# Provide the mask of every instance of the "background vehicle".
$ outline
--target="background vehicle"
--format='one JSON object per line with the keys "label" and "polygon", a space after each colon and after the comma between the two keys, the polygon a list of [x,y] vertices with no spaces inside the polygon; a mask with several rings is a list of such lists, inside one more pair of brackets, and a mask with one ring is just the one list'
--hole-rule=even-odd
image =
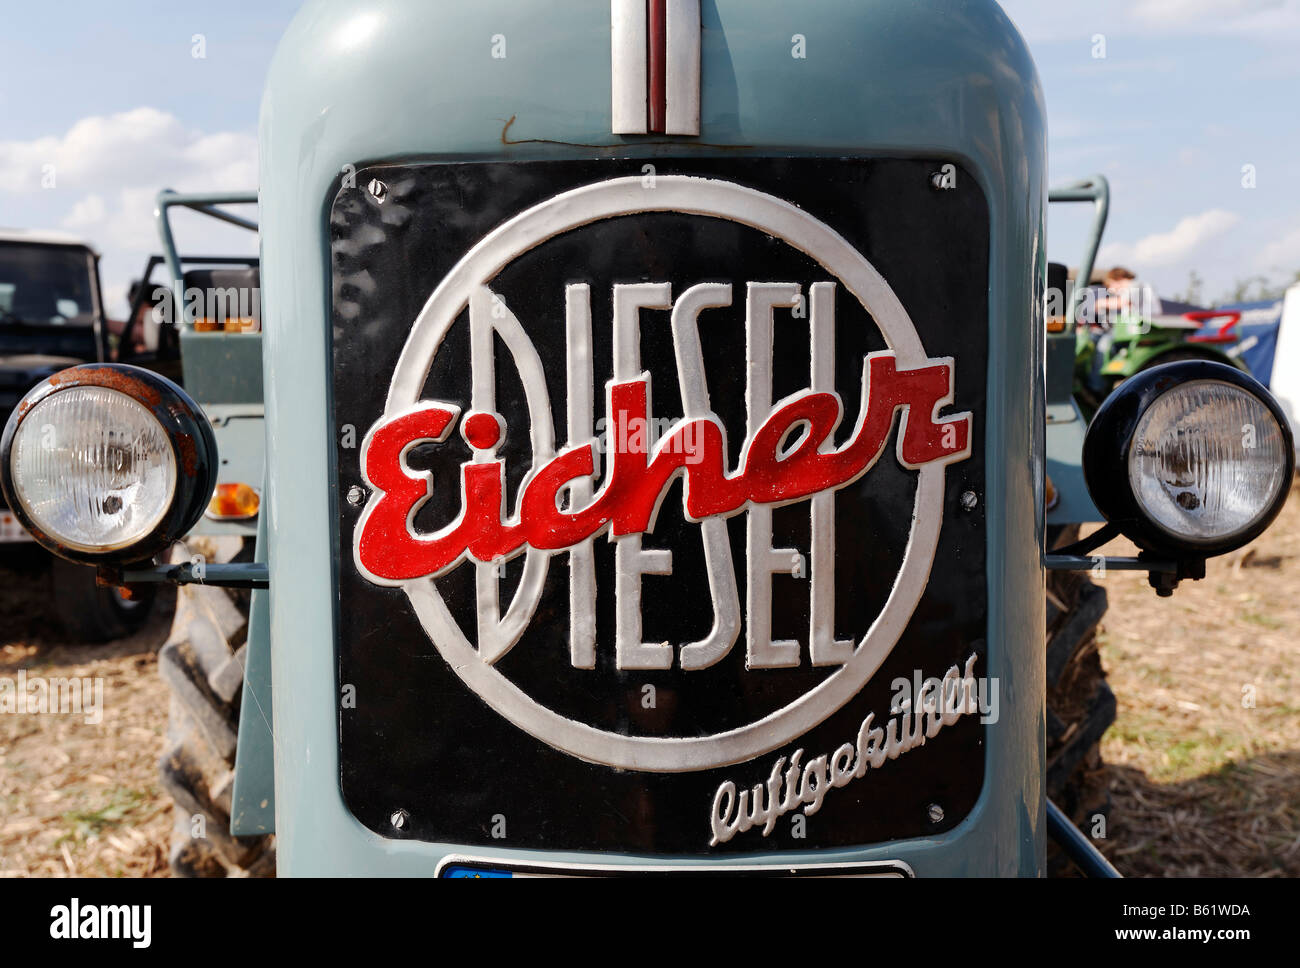
{"label": "background vehicle", "polygon": [[1167,362],[1189,359],[1204,359],[1245,368],[1224,350],[1237,341],[1234,329],[1242,314],[1229,311],[1206,310],[1172,315],[1160,315],[1147,320],[1127,320],[1117,328],[1115,344],[1110,350],[1108,363],[1101,369],[1104,376],[1117,378],[1116,383],[1145,369]]}
{"label": "background vehicle", "polygon": [[1119,384],[1135,374],[1167,363],[1190,360],[1205,360],[1233,366],[1249,373],[1243,362],[1229,351],[1239,338],[1235,327],[1242,316],[1239,312],[1208,310],[1146,318],[1128,315],[1101,328],[1110,338],[1103,341],[1087,336],[1079,339],[1076,360],[1076,393],[1087,402],[1091,412]]}
{"label": "background vehicle", "polygon": [[[1105,295],[1105,288],[1094,284],[1096,255],[1109,217],[1110,189],[1104,176],[1095,175],[1054,192],[1054,201],[1090,201],[1094,206],[1094,219],[1084,259],[1072,276],[1067,264],[1054,262],[1048,264],[1048,292],[1057,296],[1049,302],[1049,334],[1069,333],[1074,339],[1074,381],[1071,391],[1089,417],[1116,386],[1137,373],[1170,362],[1201,360],[1221,363],[1249,372],[1243,362],[1230,349],[1238,340],[1236,326],[1242,314],[1233,311],[1200,310],[1181,312],[1150,312],[1150,307],[1140,298],[1132,309],[1119,311],[1098,308],[1099,298]],[[1077,279],[1090,279],[1089,286],[1079,286]],[[1053,369],[1053,376],[1061,379],[1061,370]]]}
{"label": "background vehicle", "polygon": [[[242,656],[224,631],[204,664],[202,633],[177,648],[174,694],[190,697],[170,787],[191,819],[229,815],[231,837],[211,823],[188,827],[193,872],[264,865],[272,829],[280,873],[448,875],[714,869],[887,875],[1035,875],[1045,870],[1047,833],[1092,871],[1109,871],[1067,817],[1097,808],[1073,779],[1087,769],[1109,695],[1087,656],[1098,612],[1087,582],[1044,587],[1047,572],[1076,576],[1099,566],[1146,571],[1162,595],[1268,525],[1294,469],[1293,444],[1269,395],[1234,369],[1188,361],[1119,386],[1088,429],[1072,396],[1073,336],[1046,336],[1043,98],[1025,45],[996,3],[831,3],[806,13],[806,35],[753,3],[615,0],[609,17],[588,3],[451,5],[323,0],[306,6],[280,46],[264,98],[261,203],[267,462],[253,560],[145,562],[188,531],[223,470],[207,419],[181,391],[137,370],[113,371],[166,433],[148,467],[195,454],[159,512],[170,526],[90,554],[114,580],[253,590]],[[1260,435],[1241,521],[1189,524],[1182,512],[1221,505],[1215,474],[1180,485],[1161,526],[1131,490],[1170,498],[1167,420],[1150,431],[1150,463],[1140,463],[1123,412],[1151,421],[1201,391],[1192,431],[1217,435],[1225,399],[1250,409]],[[74,370],[6,428],[0,472],[18,479],[13,440],[70,385],[100,387],[96,374]],[[1135,559],[1092,554],[1121,529],[1143,546]],[[945,681],[979,704],[938,708]],[[1062,201],[1098,201],[1096,184],[1054,192]],[[1066,529],[1106,518],[1108,527],[1081,544]],[[237,734],[232,727],[239,658],[244,670]]]}
{"label": "background vehicle", "polygon": [[[103,310],[98,271],[98,254],[86,242],[58,233],[0,230],[0,420],[6,420],[30,388],[70,365],[104,359],[108,327]],[[144,589],[129,599],[120,590],[96,585],[94,569],[55,557],[51,566],[51,598],[60,604],[52,610],[72,637],[86,641],[101,641],[119,637],[141,626],[152,608],[153,589]],[[0,544],[30,543],[31,539],[0,496]]]}

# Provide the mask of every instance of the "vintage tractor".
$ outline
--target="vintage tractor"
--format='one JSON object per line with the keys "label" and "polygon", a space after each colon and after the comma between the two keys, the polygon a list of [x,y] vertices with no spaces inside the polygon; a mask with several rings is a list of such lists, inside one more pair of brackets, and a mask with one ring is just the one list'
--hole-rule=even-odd
{"label": "vintage tractor", "polygon": [[[1166,363],[1187,360],[1206,360],[1232,366],[1247,372],[1246,367],[1226,350],[1238,341],[1235,328],[1242,314],[1235,311],[1200,310],[1174,314],[1164,314],[1147,317],[1125,316],[1109,324],[1113,339],[1103,348],[1094,349],[1103,357],[1097,371],[1100,381],[1095,387],[1105,393],[1133,375]],[[1090,369],[1090,360],[1080,359],[1079,364]]]}
{"label": "vintage tractor", "polygon": [[[1026,45],[995,2],[844,0],[807,9],[751,0],[613,0],[612,4],[315,0],[299,13],[274,59],[262,108],[260,205],[266,469],[252,560],[160,562],[208,506],[222,460],[207,417],[175,384],[135,368],[74,368],[31,392],[0,440],[0,476],[25,522],[47,534],[56,509],[94,533],[74,554],[112,581],[251,590],[240,699],[231,685],[231,642],[186,641],[190,675],[194,768],[177,770],[189,872],[266,868],[272,832],[279,873],[473,876],[733,872],[902,876],[1043,874],[1049,837],[1090,873],[1114,873],[1071,820],[1097,807],[1083,784],[1108,696],[1088,644],[1104,602],[1082,576],[1103,568],[1145,570],[1162,594],[1261,532],[1279,511],[1294,471],[1294,446],[1275,401],[1239,370],[1200,361],[1155,368],[1118,387],[1087,425],[1072,397],[1073,334],[1047,335],[1044,105]],[[129,442],[129,473],[105,480],[95,456],[102,441]],[[1105,557],[1101,543],[1123,532],[1140,545],[1136,558]],[[35,429],[48,423],[66,444],[37,462]],[[84,481],[90,504],[71,508],[57,485]],[[1093,200],[1093,191],[1073,186],[1059,200]]]}

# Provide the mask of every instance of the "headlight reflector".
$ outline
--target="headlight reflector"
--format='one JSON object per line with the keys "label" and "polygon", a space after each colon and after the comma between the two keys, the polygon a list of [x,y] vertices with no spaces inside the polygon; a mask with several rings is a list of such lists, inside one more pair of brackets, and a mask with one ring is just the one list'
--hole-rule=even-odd
{"label": "headlight reflector", "polygon": [[10,458],[16,496],[35,525],[69,548],[89,552],[106,552],[132,544],[147,536],[165,516],[175,492],[177,469],[171,446],[161,425],[144,406],[119,391],[99,386],[79,386],[45,397],[29,411],[15,435]]}
{"label": "headlight reflector", "polygon": [[1158,397],[1137,422],[1128,461],[1130,482],[1139,504],[1156,525],[1175,537],[1195,542],[1216,542],[1243,533],[1269,508],[1285,485],[1283,474],[1286,463],[1284,436],[1276,418],[1258,398],[1231,384],[1209,380],[1188,382]]}

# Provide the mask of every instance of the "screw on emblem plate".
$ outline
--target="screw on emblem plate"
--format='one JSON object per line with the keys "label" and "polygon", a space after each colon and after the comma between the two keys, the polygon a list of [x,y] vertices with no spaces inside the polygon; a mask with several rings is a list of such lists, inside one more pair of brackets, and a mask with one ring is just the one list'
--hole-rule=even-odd
{"label": "screw on emblem plate", "polygon": [[961,507],[966,510],[972,510],[978,505],[978,498],[975,492],[968,490],[963,493],[960,498]]}
{"label": "screw on emblem plate", "polygon": [[940,805],[933,803],[929,805],[927,812],[929,820],[933,823],[940,823],[944,818],[944,811]]}
{"label": "screw on emblem plate", "polygon": [[388,192],[388,187],[385,183],[378,179],[372,179],[368,185],[368,190],[377,201],[381,203],[385,200]]}
{"label": "screw on emblem plate", "polygon": [[347,502],[352,506],[359,506],[364,500],[365,495],[361,487],[354,485],[348,489],[346,496]]}
{"label": "screw on emblem plate", "polygon": [[392,812],[390,818],[390,822],[393,828],[397,830],[402,830],[406,828],[410,814],[405,810],[400,808]]}

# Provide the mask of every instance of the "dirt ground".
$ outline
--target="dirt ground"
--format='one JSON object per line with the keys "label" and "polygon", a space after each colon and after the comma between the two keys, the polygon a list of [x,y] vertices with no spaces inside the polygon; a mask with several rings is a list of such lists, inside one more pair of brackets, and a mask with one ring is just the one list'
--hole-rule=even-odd
{"label": "dirt ground", "polygon": [[48,595],[48,558],[30,546],[0,545],[0,677],[16,680],[20,669],[28,676],[102,678],[102,721],[92,724],[93,715],[0,714],[0,876],[165,876],[172,820],[171,800],[158,787],[156,762],[163,751],[168,695],[157,673],[156,653],[166,639],[171,623],[172,595],[161,596],[148,623],[132,637],[102,646],[69,645],[60,631]]}
{"label": "dirt ground", "polygon": [[[1118,701],[1118,719],[1101,744],[1112,777],[1112,823],[1102,849],[1121,872],[1131,876],[1300,876],[1300,487],[1296,485],[1281,515],[1268,532],[1242,551],[1208,562],[1206,579],[1182,585],[1171,598],[1158,599],[1140,573],[1110,572],[1101,580],[1110,600],[1101,640],[1102,662]],[[1114,554],[1134,551],[1116,541]]]}
{"label": "dirt ground", "polygon": [[[1112,777],[1112,814],[1102,849],[1126,876],[1300,876],[1300,641],[1300,486],[1278,522],[1249,549],[1210,563],[1206,580],[1185,585],[1170,599],[1158,599],[1140,574],[1112,572],[1101,579],[1111,601],[1101,642],[1103,661],[1119,703],[1119,717],[1102,746]],[[28,547],[0,545],[0,676],[102,677],[104,692],[102,723],[71,715],[0,715],[0,876],[166,876],[172,804],[158,786],[155,764],[163,749],[168,697],[157,675],[156,653],[167,637],[172,605],[165,599],[142,631],[128,639],[100,647],[69,645],[60,634],[46,591],[47,570],[42,554]]]}

